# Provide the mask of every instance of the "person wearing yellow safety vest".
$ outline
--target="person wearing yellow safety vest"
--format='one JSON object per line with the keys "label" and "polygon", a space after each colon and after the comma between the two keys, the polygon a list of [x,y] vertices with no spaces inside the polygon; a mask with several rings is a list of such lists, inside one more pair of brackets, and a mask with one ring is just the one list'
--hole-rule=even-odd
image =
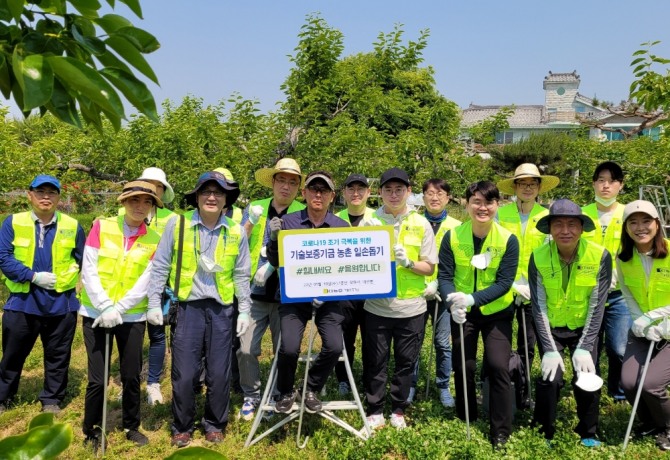
{"label": "person wearing yellow safety vest", "polygon": [[642,423],[641,434],[656,435],[656,445],[663,451],[670,451],[670,401],[667,391],[670,381],[670,348],[667,344],[670,339],[670,328],[668,324],[670,316],[670,259],[668,255],[670,240],[664,238],[658,212],[651,202],[638,200],[626,205],[623,212],[624,230],[621,237],[621,250],[616,261],[619,282],[624,298],[634,320],[628,338],[622,369],[622,386],[629,402],[633,405],[640,383],[640,378],[651,341],[656,343],[649,362],[646,366],[646,374],[636,415]]}
{"label": "person wearing yellow safety vest", "polygon": [[[470,420],[476,420],[478,416],[476,399],[475,373],[479,336],[481,332],[484,349],[484,358],[490,382],[489,403],[490,439],[494,449],[502,449],[511,435],[513,414],[511,381],[508,367],[511,353],[513,309],[513,294],[511,290],[518,264],[519,247],[517,237],[494,221],[500,196],[494,183],[487,181],[481,181],[469,185],[465,192],[466,209],[470,219],[446,233],[442,241],[439,253],[438,278],[440,295],[450,308],[452,322],[453,354],[459,358],[453,360],[456,395],[456,410],[459,418],[464,419],[467,404]],[[463,372],[467,379],[467,389],[463,385]],[[465,370],[462,364],[462,353],[465,357]],[[463,393],[467,391],[467,402]]]}
{"label": "person wearing yellow safety vest", "polygon": [[[619,165],[610,161],[605,161],[597,166],[593,175],[593,186],[595,194],[595,202],[583,207],[582,211],[594,221],[595,229],[591,232],[585,232],[583,237],[605,247],[614,260],[619,250],[623,226],[623,213],[624,205],[617,201],[617,197],[623,187],[624,179],[624,173]],[[620,385],[621,367],[626,346],[628,332],[632,323],[632,319],[618,284],[617,275],[613,264],[613,274],[598,345],[599,356],[604,349],[608,357],[608,371],[607,384],[608,392],[616,401],[625,401],[625,395]],[[595,365],[599,368],[600,355]]]}
{"label": "person wearing yellow safety vest", "polygon": [[162,207],[163,203],[158,196],[154,185],[144,181],[133,181],[125,184],[118,200],[126,210],[125,215],[98,219],[94,223],[86,241],[81,277],[82,283],[80,314],[82,318],[83,335],[88,357],[88,382],[85,399],[83,427],[86,442],[96,451],[105,433],[101,433],[105,384],[106,340],[110,340],[109,349],[111,354],[111,340],[116,339],[119,356],[123,407],[122,424],[127,439],[140,446],[148,444],[148,438],[140,432],[140,376],[142,368],[144,336],[146,321],[152,324],[162,324],[162,312],[161,307],[147,310],[147,292],[152,258],[161,236],[148,226],[145,220],[154,206]]}
{"label": "person wearing yellow safety vest", "polygon": [[404,414],[407,407],[414,366],[419,357],[421,332],[424,326],[424,316],[426,311],[425,286],[425,277],[433,274],[437,260],[437,250],[432,229],[425,218],[408,207],[407,201],[411,193],[411,186],[408,174],[400,168],[391,168],[382,173],[380,180],[380,193],[383,204],[374,214],[384,225],[392,225],[394,229],[394,250],[396,274],[397,296],[393,298],[375,298],[365,300],[365,335],[363,353],[363,379],[367,403],[367,423],[372,429],[385,425],[383,412],[386,396],[387,369],[392,346],[395,366],[390,386],[391,406],[390,424],[397,429],[404,429],[406,425]]}
{"label": "person wearing yellow safety vest", "polygon": [[273,350],[277,347],[280,329],[278,289],[279,279],[274,268],[267,260],[266,247],[270,240],[270,221],[275,217],[282,218],[285,214],[305,209],[304,205],[295,199],[304,183],[304,177],[297,162],[291,158],[282,158],[273,167],[260,169],[255,172],[255,179],[260,185],[272,189],[272,196],[264,199],[253,201],[245,208],[242,223],[248,237],[251,262],[251,299],[250,326],[246,333],[240,337],[240,347],[237,352],[237,356],[240,374],[240,382],[243,392],[243,404],[237,417],[247,421],[253,419],[260,400],[261,382],[259,360],[263,335],[269,327],[272,336]]}
{"label": "person wearing yellow safety vest", "polygon": [[18,390],[22,368],[38,337],[42,340],[44,354],[44,384],[39,396],[43,412],[57,413],[65,396],[67,386],[72,342],[75,334],[79,304],[75,290],[82,260],[85,237],[84,231],[76,220],[56,210],[60,199],[61,185],[57,178],[47,175],[39,175],[31,182],[27,195],[31,205],[30,211],[9,215],[4,221],[0,230],[0,265],[9,294],[2,317],[2,358],[0,362],[0,413],[4,412]]}
{"label": "person wearing yellow safety vest", "polygon": [[592,231],[595,226],[589,217],[583,214],[579,206],[566,198],[553,202],[548,214],[537,223],[537,227],[541,232],[552,235],[552,241],[534,250],[531,257],[528,270],[531,301],[541,359],[542,377],[536,380],[535,394],[536,398],[533,420],[549,443],[554,437],[558,403],[561,389],[564,385],[564,357],[567,350],[572,355],[573,377],[572,383],[579,421],[575,429],[584,447],[598,447],[601,443],[596,438],[600,396],[600,385],[589,386],[582,383],[597,379],[595,362],[597,354],[598,336],[604,312],[612,271],[611,255],[605,248],[583,238],[583,232]]}
{"label": "person wearing yellow safety vest", "polygon": [[[524,358],[524,364],[527,369],[532,368],[535,353],[536,337],[530,304],[530,293],[528,283],[528,263],[533,250],[545,243],[548,237],[537,229],[537,222],[548,213],[548,209],[541,205],[537,201],[539,195],[556,187],[560,181],[558,177],[549,175],[542,175],[536,165],[531,163],[523,163],[516,168],[513,177],[499,181],[496,185],[502,193],[516,197],[515,201],[500,207],[497,214],[497,222],[502,226],[517,236],[519,240],[519,264],[513,288],[515,295],[515,299],[517,326],[517,353]],[[530,390],[531,381],[526,381],[526,388],[516,388],[517,391],[522,393],[521,404],[523,408],[530,408]]]}
{"label": "person wearing yellow safety vest", "polygon": [[[452,368],[451,347],[451,318],[448,310],[439,297],[437,275],[437,269],[434,274],[426,279],[426,287],[424,291],[424,296],[427,301],[427,311],[425,315],[424,326],[420,343],[423,343],[423,333],[429,317],[431,318],[433,325],[433,334],[435,351],[436,367],[436,385],[440,393],[440,402],[446,408],[453,408],[455,404],[449,385]],[[430,224],[435,237],[436,248],[439,250],[442,240],[447,232],[461,224],[461,221],[448,215],[447,208],[450,198],[451,187],[444,179],[432,178],[423,183],[423,198],[425,209],[424,216]],[[419,359],[416,363],[413,376],[412,386],[408,400],[412,402],[415,394],[419,371]],[[431,363],[427,363],[430,370]]]}
{"label": "person wearing yellow safety vest", "polygon": [[[197,209],[184,213],[183,248],[179,254],[180,218],[176,217],[169,222],[163,233],[154,258],[148,293],[149,309],[160,308],[162,288],[169,279],[170,286],[176,287],[178,262],[181,256],[178,296],[179,302],[172,341],[172,402],[173,422],[171,428],[173,446],[184,447],[191,443],[196,419],[196,395],[194,385],[201,373],[201,362],[205,367],[206,398],[202,426],[205,432],[205,440],[214,443],[222,443],[229,416],[230,380],[233,335],[243,335],[249,324],[250,300],[249,296],[250,262],[248,244],[241,226],[223,214],[226,205],[235,202],[240,193],[238,183],[227,181],[220,172],[210,171],[200,176],[194,189],[185,195],[186,203]],[[239,300],[239,314],[235,330],[232,321],[234,296]]]}
{"label": "person wearing yellow safety vest", "polygon": [[[374,216],[374,210],[368,207],[367,203],[370,193],[369,183],[365,174],[353,173],[346,178],[343,186],[342,194],[347,207],[335,214],[353,227],[369,225],[382,225]],[[341,325],[349,362],[353,369],[356,338],[359,326],[361,330],[361,339],[364,339],[364,300],[349,300],[340,302],[344,319]],[[351,391],[344,362],[337,362],[335,371],[338,382],[338,391],[341,396],[348,395]]]}

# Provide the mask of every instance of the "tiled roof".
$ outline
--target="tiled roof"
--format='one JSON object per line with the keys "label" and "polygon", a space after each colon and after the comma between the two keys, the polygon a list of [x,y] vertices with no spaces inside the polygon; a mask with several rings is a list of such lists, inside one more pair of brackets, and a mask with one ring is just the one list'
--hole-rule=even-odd
{"label": "tiled roof", "polygon": [[575,82],[580,83],[580,77],[575,70],[571,73],[554,73],[550,71],[548,75],[544,79],[543,85],[543,89],[546,89],[546,83],[554,83]]}
{"label": "tiled roof", "polygon": [[[517,105],[514,109],[514,113],[508,120],[511,128],[525,128],[542,126],[542,122],[544,113],[544,105]],[[476,105],[470,104],[470,106],[462,111],[462,125],[468,127],[484,120],[496,114],[504,106],[496,105]]]}

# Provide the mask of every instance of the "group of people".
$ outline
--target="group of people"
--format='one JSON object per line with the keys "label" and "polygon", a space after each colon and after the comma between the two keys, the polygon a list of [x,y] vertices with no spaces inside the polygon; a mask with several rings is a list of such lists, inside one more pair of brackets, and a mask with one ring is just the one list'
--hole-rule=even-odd
{"label": "group of people", "polygon": [[[517,349],[530,367],[538,345],[541,374],[535,381],[533,422],[550,442],[554,436],[558,401],[564,379],[566,351],[571,356],[578,421],[575,430],[586,448],[601,445],[597,437],[600,387],[582,383],[599,372],[600,350],[605,348],[610,363],[606,386],[613,399],[632,402],[641,383],[642,395],[638,410],[642,434],[653,434],[660,449],[670,450],[669,354],[666,340],[670,338],[670,259],[658,212],[651,202],[637,200],[625,206],[616,201],[625,177],[616,162],[600,163],[592,176],[596,202],[582,208],[568,199],[557,199],[548,209],[540,204],[539,195],[558,186],[559,178],[542,174],[534,164],[521,164],[510,179],[470,183],[464,195],[468,219],[462,222],[447,214],[452,188],[441,178],[428,179],[423,185],[423,214],[407,204],[412,191],[410,176],[399,167],[384,171],[379,180],[380,207],[374,211],[367,203],[372,189],[365,174],[350,174],[339,189],[329,171],[318,170],[304,176],[297,161],[285,157],[271,167],[257,170],[255,180],[273,191],[270,197],[250,202],[243,211],[235,206],[241,189],[224,167],[202,174],[184,198],[190,209],[180,216],[164,208],[175,196],[163,170],[148,167],[139,179],[124,184],[118,215],[96,219],[87,237],[76,220],[56,210],[62,188],[55,176],[37,175],[28,188],[31,210],[8,216],[0,230],[0,266],[10,293],[2,316],[3,354],[0,364],[0,411],[6,410],[18,389],[22,366],[39,335],[44,346],[44,385],[39,397],[45,412],[58,412],[65,397],[71,348],[79,313],[89,360],[83,427],[86,442],[97,449],[100,439],[111,340],[116,339],[122,388],[122,426],[129,440],[141,446],[149,441],[140,430],[141,373],[145,327],[150,338],[147,392],[149,404],[163,403],[160,383],[166,346],[166,319],[171,325],[172,445],[179,447],[190,445],[196,421],[196,395],[202,384],[207,389],[202,425],[207,442],[222,443],[229,418],[230,389],[239,387],[244,399],[237,417],[249,421],[259,414],[262,384],[259,363],[262,338],[269,327],[279,363],[273,410],[282,414],[296,410],[299,397],[309,413],[323,410],[319,395],[333,370],[343,397],[352,391],[340,354],[344,347],[352,363],[360,329],[367,422],[372,429],[384,427],[390,355],[395,362],[390,379],[390,426],[406,428],[405,413],[416,397],[421,347],[428,318],[432,319],[439,400],[445,408],[455,407],[458,418],[477,420],[476,375],[478,337],[484,342],[483,371],[489,383],[488,406],[491,444],[502,449],[512,434],[513,394],[509,367],[515,314],[518,322]],[[301,303],[281,303],[279,276],[279,232],[286,230],[379,225],[393,226],[396,297]],[[304,328],[313,314],[323,347],[310,368],[303,396],[295,388],[295,376]],[[339,190],[347,207],[335,215],[331,208]],[[513,197],[510,203],[500,207],[501,193]],[[455,395],[449,390],[453,367]],[[521,408],[532,408],[528,397]],[[644,361],[651,346],[652,359]]]}

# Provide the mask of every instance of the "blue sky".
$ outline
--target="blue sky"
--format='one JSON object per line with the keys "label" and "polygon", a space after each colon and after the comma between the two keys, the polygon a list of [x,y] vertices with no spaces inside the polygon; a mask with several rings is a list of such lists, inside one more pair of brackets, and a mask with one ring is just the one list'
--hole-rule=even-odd
{"label": "blue sky", "polygon": [[216,104],[236,92],[245,98],[259,100],[262,111],[272,110],[283,97],[280,87],[292,67],[287,56],[294,53],[301,27],[310,13],[319,13],[329,25],[344,34],[344,55],[370,51],[380,32],[391,32],[395,24],[403,24],[405,41],[417,39],[421,29],[430,29],[424,64],[434,67],[437,91],[463,108],[470,104],[543,104],[542,80],[549,72],[577,72],[581,77],[580,93],[586,96],[616,102],[626,98],[633,77],[629,66],[632,53],[646,40],[662,40],[655,53],[670,58],[670,1],[658,0],[638,3],[618,0],[568,0],[547,2],[541,0],[487,1],[443,1],[289,0],[280,1],[180,0],[143,0],[144,20],[133,18],[121,4],[116,11],[130,18],[134,24],[154,34],[161,43],[161,48],[147,58],[159,77],[160,87],[150,85],[158,104],[168,98],[177,105],[187,94],[202,98],[206,104]]}

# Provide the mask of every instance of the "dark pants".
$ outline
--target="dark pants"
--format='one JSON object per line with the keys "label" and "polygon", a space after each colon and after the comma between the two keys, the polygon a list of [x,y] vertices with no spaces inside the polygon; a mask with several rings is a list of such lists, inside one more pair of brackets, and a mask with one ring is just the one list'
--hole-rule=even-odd
{"label": "dark pants", "polygon": [[[361,338],[364,339],[364,300],[354,300],[352,301],[344,301],[340,302],[343,317],[342,328],[343,337],[349,363],[353,370],[354,357],[356,348],[355,345],[359,325],[361,329]],[[338,382],[348,382],[348,378],[344,362],[338,361],[335,368],[336,375]]]}
{"label": "dark pants", "polygon": [[[278,371],[277,380],[277,390],[282,394],[289,394],[293,389],[301,343],[306,324],[311,319],[312,313],[312,304],[297,303],[295,304],[280,304],[279,309],[281,337],[277,366]],[[328,377],[335,367],[343,348],[342,332],[341,325],[343,318],[339,302],[326,302],[316,310],[315,322],[322,341],[322,347],[316,359],[310,366],[307,383],[307,389],[316,392],[320,391],[325,384]]]}
{"label": "dark pants", "polygon": [[[427,311],[425,314],[424,326],[421,332],[420,339],[420,349],[424,340],[426,327],[429,316],[432,322],[434,335],[434,342],[431,346],[435,346],[436,374],[436,386],[440,389],[449,389],[449,384],[451,376],[452,366],[451,331],[451,316],[448,308],[444,302],[437,303],[437,300],[429,300],[427,303]],[[412,386],[416,387],[418,383],[420,362],[420,357],[416,362],[412,379]],[[437,304],[437,318],[435,318],[435,309]],[[427,363],[428,367],[432,363]]]}
{"label": "dark pants", "polygon": [[204,354],[206,394],[204,414],[202,424],[205,432],[222,432],[227,425],[229,412],[231,355],[233,331],[232,326],[233,307],[224,306],[211,299],[205,299],[180,303],[172,346],[172,367],[171,374],[173,391],[172,408],[174,420],[171,427],[172,433],[193,433],[196,413],[195,388],[199,381],[202,359]]}
{"label": "dark pants", "polygon": [[147,330],[150,343],[149,348],[148,373],[147,384],[159,383],[163,372],[166,349],[166,325],[154,325],[147,323]]}
{"label": "dark pants", "polygon": [[[559,366],[553,381],[546,381],[539,377],[536,381],[536,403],[533,420],[533,424],[540,425],[540,432],[544,433],[546,439],[553,439],[555,431],[555,422],[557,415],[557,408],[561,389],[564,385],[563,372]],[[593,438],[596,433],[598,422],[600,391],[590,392],[585,391],[576,386],[577,374],[573,372],[572,386],[577,407],[577,413],[579,421],[575,429],[581,438]],[[559,354],[564,358],[566,349],[573,355],[582,334],[582,329],[571,330],[565,327],[550,329]],[[594,364],[597,357],[597,350],[590,351]],[[541,356],[545,353],[540,346],[540,352]]]}
{"label": "dark pants", "polygon": [[2,317],[2,348],[3,354],[0,363],[0,403],[4,403],[12,399],[17,393],[24,363],[33,348],[38,336],[40,337],[43,347],[44,383],[39,398],[43,405],[58,405],[63,401],[67,386],[72,344],[77,322],[77,312],[72,312],[65,315],[53,316],[39,316],[16,311],[5,310]]}
{"label": "dark pants", "polygon": [[[663,340],[655,345],[642,388],[640,400],[637,410],[638,417],[643,424],[650,427],[655,427],[670,430],[670,399],[667,392],[667,388],[670,383],[670,348],[667,341]],[[639,338],[629,334],[622,370],[621,383],[627,399],[632,406],[634,401],[645,362],[650,342],[643,338]]]}
{"label": "dark pants", "polygon": [[[525,318],[526,331],[525,338],[528,345],[528,364],[532,370],[535,351],[535,347],[537,342],[534,322],[530,303],[524,303],[516,307],[517,331],[517,351],[523,362],[525,368],[527,363],[525,358],[526,348],[524,338],[523,322]],[[526,386],[530,386],[532,382],[526,382]]]}
{"label": "dark pants", "polygon": [[424,326],[425,315],[421,314],[408,318],[391,318],[379,316],[365,311],[365,346],[363,350],[363,357],[364,385],[366,394],[368,415],[381,414],[383,410],[386,392],[387,372],[392,342],[395,366],[390,388],[392,404],[392,411],[399,409],[404,411],[408,405],[407,401],[412,381],[412,376],[415,364],[419,356],[421,332]]}
{"label": "dark pants", "polygon": [[471,421],[478,419],[475,378],[478,340],[481,332],[484,348],[484,360],[485,372],[489,379],[490,390],[489,395],[490,432],[492,438],[502,435],[507,437],[511,435],[513,415],[511,382],[509,368],[513,330],[512,323],[514,312],[512,306],[491,315],[482,315],[479,309],[474,309],[467,315],[467,319],[463,326],[463,338],[461,338],[460,326],[452,320],[453,354],[453,361],[456,396],[456,407],[458,418],[465,419],[465,407],[461,347],[464,345],[469,416]]}
{"label": "dark pants", "polygon": [[620,383],[622,364],[628,338],[628,333],[632,324],[632,318],[626,304],[621,291],[609,291],[600,332],[598,347],[599,352],[596,364],[596,368],[600,374],[600,356],[604,348],[608,358],[608,365],[607,386],[608,392],[614,399],[621,400],[625,400],[625,395]]}
{"label": "dark pants", "polygon": [[95,436],[97,432],[96,427],[102,426],[102,417],[104,398],[104,382],[105,342],[106,334],[109,333],[110,339],[109,353],[111,357],[113,339],[116,339],[119,356],[121,383],[123,387],[122,400],[122,425],[124,429],[137,430],[140,425],[140,375],[142,367],[144,333],[146,322],[123,323],[113,328],[92,327],[93,322],[92,318],[83,317],[83,335],[88,357],[88,383],[86,391],[83,426],[83,431],[86,436]]}

